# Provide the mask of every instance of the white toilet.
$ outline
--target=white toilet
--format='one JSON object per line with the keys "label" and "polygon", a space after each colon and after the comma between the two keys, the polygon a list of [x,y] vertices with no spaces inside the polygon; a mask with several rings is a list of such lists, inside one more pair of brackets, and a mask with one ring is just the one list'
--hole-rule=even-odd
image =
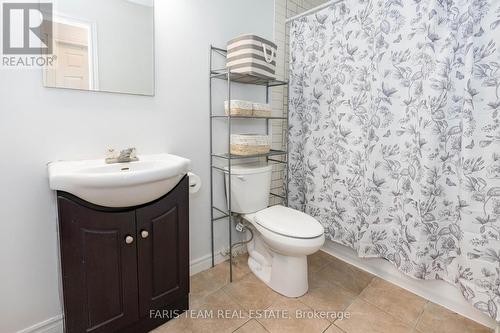
{"label": "white toilet", "polygon": [[[271,180],[272,166],[267,164],[253,163],[232,166],[231,171],[232,176],[231,188],[232,212],[241,214],[244,219],[251,223],[254,237],[248,245],[249,259],[248,263],[252,272],[271,288],[284,296],[293,297],[299,297],[306,293],[308,289],[307,256],[317,251],[324,243],[324,228],[316,219],[304,213],[280,205],[268,207]],[[228,176],[226,172],[226,193],[228,193]]]}

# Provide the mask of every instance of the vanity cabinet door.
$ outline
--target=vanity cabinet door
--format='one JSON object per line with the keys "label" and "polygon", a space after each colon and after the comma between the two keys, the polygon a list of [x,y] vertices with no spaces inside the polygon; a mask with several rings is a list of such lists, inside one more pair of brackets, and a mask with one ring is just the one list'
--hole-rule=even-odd
{"label": "vanity cabinet door", "polygon": [[135,215],[135,211],[113,212],[107,212],[91,209],[77,203],[66,196],[59,194],[58,199],[62,268],[62,275],[66,332],[71,333],[75,332],[82,333],[114,332],[138,320],[137,259],[137,247]]}
{"label": "vanity cabinet door", "polygon": [[138,244],[137,242],[138,252],[139,309],[140,317],[150,317],[150,311],[170,309],[187,297],[189,290],[189,250],[188,207],[188,178],[186,177],[166,196],[147,206],[136,210]]}

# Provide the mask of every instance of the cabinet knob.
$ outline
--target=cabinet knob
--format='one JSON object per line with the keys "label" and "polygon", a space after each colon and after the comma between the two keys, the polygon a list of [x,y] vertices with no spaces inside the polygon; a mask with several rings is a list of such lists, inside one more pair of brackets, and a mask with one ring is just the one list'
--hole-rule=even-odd
{"label": "cabinet knob", "polygon": [[141,233],[141,237],[144,239],[148,237],[149,236],[149,232],[146,230],[142,230]]}
{"label": "cabinet knob", "polygon": [[125,240],[126,244],[129,244],[133,243],[134,239],[132,236],[128,235],[125,237]]}

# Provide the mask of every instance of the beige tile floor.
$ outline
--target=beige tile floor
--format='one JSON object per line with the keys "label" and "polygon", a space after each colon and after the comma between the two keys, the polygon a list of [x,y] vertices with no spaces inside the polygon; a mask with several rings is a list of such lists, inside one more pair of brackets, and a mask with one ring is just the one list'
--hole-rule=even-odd
{"label": "beige tile floor", "polygon": [[[229,283],[229,263],[225,262],[192,277],[191,282],[190,307],[194,310],[189,316],[185,315],[169,322],[153,331],[155,333],[222,333],[226,332],[249,333],[283,332],[320,333],[489,333],[493,331],[444,308],[348,264],[321,251],[308,258],[309,264],[309,281],[310,287],[308,293],[298,298],[285,298],[269,288],[251,273],[247,265],[247,255],[242,255],[236,258],[233,268],[233,283]],[[350,316],[342,319],[328,318],[297,318],[296,313],[311,313],[323,313],[327,311],[344,312]],[[266,310],[267,316],[257,315],[259,310]],[[203,314],[211,314],[203,318],[197,318]]]}

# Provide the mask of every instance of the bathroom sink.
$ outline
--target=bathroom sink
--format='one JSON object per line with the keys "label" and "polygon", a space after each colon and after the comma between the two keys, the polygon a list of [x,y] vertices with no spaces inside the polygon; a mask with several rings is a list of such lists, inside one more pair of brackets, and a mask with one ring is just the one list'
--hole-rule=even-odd
{"label": "bathroom sink", "polygon": [[106,164],[104,160],[62,161],[48,163],[50,188],[54,190],[67,192],[96,205],[108,207],[129,207],[144,204],[159,198],[174,188],[188,171],[190,164],[190,160],[170,154],[158,154],[154,155],[138,155],[139,161],[124,163]]}

